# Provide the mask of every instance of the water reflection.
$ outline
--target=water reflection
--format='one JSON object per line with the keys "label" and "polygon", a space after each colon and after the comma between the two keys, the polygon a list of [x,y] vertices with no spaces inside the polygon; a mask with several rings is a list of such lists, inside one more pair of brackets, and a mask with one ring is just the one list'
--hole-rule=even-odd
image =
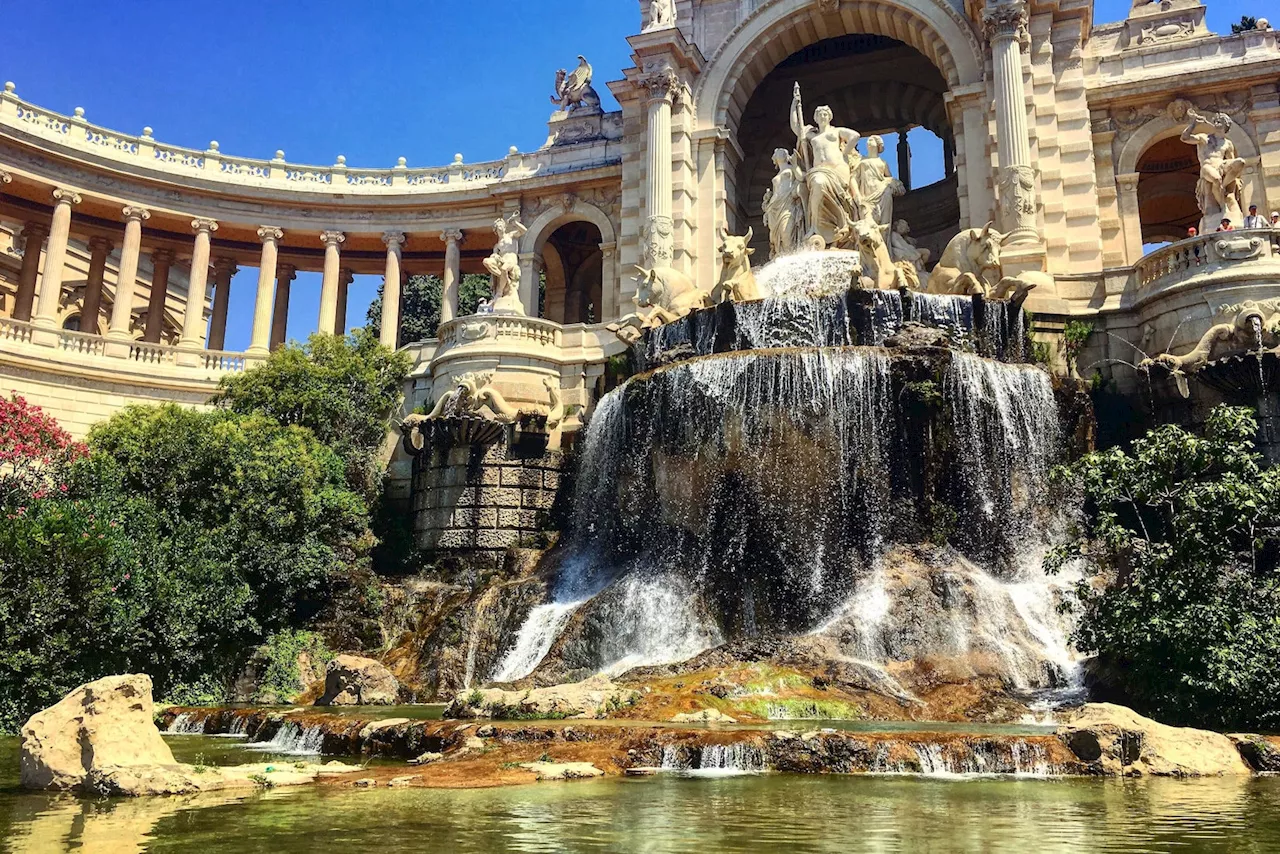
{"label": "water reflection", "polygon": [[0,811],[0,823],[10,851],[161,852],[310,852],[323,840],[350,850],[484,852],[602,851],[695,852],[1037,852],[1229,852],[1274,850],[1280,835],[1280,780],[1134,781],[1058,780],[1053,781],[971,780],[766,775],[706,780],[665,777],[642,780],[610,780],[469,791],[307,789],[238,797],[160,798],[102,803],[29,795],[9,797],[7,822]]}

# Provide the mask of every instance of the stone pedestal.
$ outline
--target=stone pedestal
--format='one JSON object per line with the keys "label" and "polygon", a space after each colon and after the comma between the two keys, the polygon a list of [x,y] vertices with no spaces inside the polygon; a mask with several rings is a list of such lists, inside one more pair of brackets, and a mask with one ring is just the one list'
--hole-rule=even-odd
{"label": "stone pedestal", "polygon": [[558,111],[552,114],[548,122],[548,137],[542,148],[605,140],[621,140],[623,135],[622,113],[606,113],[601,110],[578,109],[571,112]]}
{"label": "stone pedestal", "polygon": [[1133,6],[1124,24],[1123,49],[1129,49],[1152,46],[1210,34],[1204,22],[1206,8],[1197,0],[1157,0]]}

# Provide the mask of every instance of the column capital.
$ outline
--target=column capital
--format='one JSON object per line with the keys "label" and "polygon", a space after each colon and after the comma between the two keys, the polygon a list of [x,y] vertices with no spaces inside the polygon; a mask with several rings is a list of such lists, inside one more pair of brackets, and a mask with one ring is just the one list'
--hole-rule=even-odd
{"label": "column capital", "polygon": [[257,235],[262,242],[276,242],[283,238],[284,234],[283,230],[277,227],[267,226],[263,226],[257,229]]}
{"label": "column capital", "polygon": [[109,254],[115,246],[109,238],[99,235],[95,235],[90,237],[87,244],[91,252],[104,250]]}
{"label": "column capital", "polygon": [[49,235],[50,225],[46,222],[33,220],[24,222],[22,230],[22,234],[24,238],[29,239],[33,237],[37,237],[41,240]]}
{"label": "column capital", "polygon": [[987,38],[992,41],[1004,38],[1017,38],[1020,42],[1029,39],[1027,27],[1029,16],[1026,0],[999,0],[985,6],[982,13],[982,25]]}
{"label": "column capital", "polygon": [[235,259],[229,256],[219,256],[213,260],[213,266],[216,274],[228,278],[234,276],[238,271],[238,266]]}
{"label": "column capital", "polygon": [[464,232],[460,229],[447,229],[441,232],[440,239],[448,245],[452,243],[459,244],[464,241]]}
{"label": "column capital", "polygon": [[198,233],[211,233],[217,231],[219,226],[215,220],[203,218],[197,218],[192,220],[191,225],[192,229]]}
{"label": "column capital", "polygon": [[12,182],[12,176],[7,172],[3,170],[0,170],[0,183],[7,184]]}
{"label": "column capital", "polygon": [[72,206],[80,204],[82,200],[81,196],[73,190],[59,187],[52,190],[52,196],[55,202]]}
{"label": "column capital", "polygon": [[175,258],[175,252],[171,249],[162,247],[152,250],[150,253],[153,265],[158,262],[167,264],[172,263]]}
{"label": "column capital", "polygon": [[350,285],[354,280],[354,271],[350,268],[344,267],[339,269],[339,275],[338,280],[340,285]]}
{"label": "column capital", "polygon": [[320,241],[326,246],[337,246],[345,242],[345,235],[343,232],[334,230],[327,230],[320,233]]}
{"label": "column capital", "polygon": [[682,97],[685,86],[676,68],[665,61],[645,66],[641,75],[635,79],[635,83],[647,96],[649,101],[664,101],[672,105]]}
{"label": "column capital", "polygon": [[292,281],[296,276],[298,267],[290,263],[278,263],[276,270],[278,279],[283,280]]}
{"label": "column capital", "polygon": [[407,239],[404,232],[390,230],[383,233],[381,238],[384,243],[389,249],[398,248],[404,245]]}
{"label": "column capital", "polygon": [[130,205],[122,208],[122,214],[126,221],[134,221],[141,222],[150,218],[151,214],[149,210],[143,207]]}

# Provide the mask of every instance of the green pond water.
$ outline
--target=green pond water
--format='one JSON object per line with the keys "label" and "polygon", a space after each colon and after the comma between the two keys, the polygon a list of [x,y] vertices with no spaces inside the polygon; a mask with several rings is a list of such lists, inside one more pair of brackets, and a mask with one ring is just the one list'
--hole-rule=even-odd
{"label": "green pond water", "polygon": [[[1107,781],[784,775],[611,779],[465,791],[307,788],[234,796],[214,794],[191,797],[96,800],[20,792],[17,788],[17,739],[0,739],[0,850],[12,852],[237,852],[540,852],[1016,852],[1280,852],[1280,779]],[[180,760],[225,764],[263,759],[228,739],[185,737],[167,739]]]}

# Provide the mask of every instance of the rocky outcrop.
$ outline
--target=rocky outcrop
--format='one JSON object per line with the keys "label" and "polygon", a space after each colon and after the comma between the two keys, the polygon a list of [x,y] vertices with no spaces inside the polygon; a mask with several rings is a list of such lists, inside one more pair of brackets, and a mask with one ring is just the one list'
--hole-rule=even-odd
{"label": "rocky outcrop", "polygon": [[34,789],[77,790],[88,794],[133,796],[187,794],[225,789],[288,786],[314,782],[322,774],[339,774],[358,769],[337,763],[273,765],[263,764],[216,768],[178,764],[153,722],[152,682],[147,675],[123,675],[104,678],[79,687],[55,705],[31,717],[22,729],[21,773],[23,786]]}
{"label": "rocky outcrop", "polygon": [[1114,776],[1169,776],[1184,777],[1248,775],[1252,772],[1228,736],[1198,729],[1171,727],[1142,716],[1124,706],[1103,703],[1086,705],[1058,730],[1058,736],[1077,758],[1091,767],[1094,772]]}
{"label": "rocky outcrop", "polygon": [[389,705],[396,703],[399,692],[399,683],[387,668],[376,660],[350,655],[338,655],[329,663],[326,674],[324,695],[315,703],[320,706]]}
{"label": "rocky outcrop", "polygon": [[1244,760],[1255,772],[1262,773],[1280,774],[1280,739],[1253,734],[1231,734],[1227,736],[1233,743]]}
{"label": "rocky outcrop", "polygon": [[124,675],[108,677],[80,686],[55,705],[32,716],[22,728],[21,779],[24,787],[36,789],[84,789],[92,776],[112,767],[174,765],[174,757],[153,723],[152,681],[147,675]]}
{"label": "rocky outcrop", "polygon": [[638,691],[617,685],[606,676],[598,675],[584,681],[549,687],[526,690],[480,689],[457,696],[445,713],[446,718],[550,719],[574,717],[595,717],[615,708],[620,708],[633,704],[638,697]]}
{"label": "rocky outcrop", "polygon": [[534,762],[532,763],[522,763],[520,767],[533,771],[537,776],[538,781],[585,779],[604,776],[604,772],[590,763],[584,762],[555,763],[547,762]]}

